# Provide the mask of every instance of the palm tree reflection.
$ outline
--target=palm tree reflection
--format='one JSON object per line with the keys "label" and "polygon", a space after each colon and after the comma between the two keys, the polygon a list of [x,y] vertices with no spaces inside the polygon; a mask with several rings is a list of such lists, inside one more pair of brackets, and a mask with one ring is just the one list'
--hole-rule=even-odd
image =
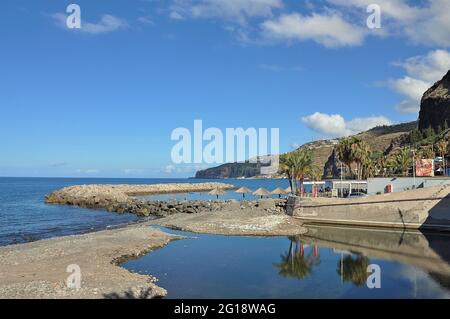
{"label": "palm tree reflection", "polygon": [[367,268],[369,264],[369,259],[365,256],[359,254],[357,255],[347,255],[339,260],[337,266],[337,272],[341,277],[344,282],[351,281],[354,285],[359,286],[366,284],[367,279],[368,275]]}
{"label": "palm tree reflection", "polygon": [[320,259],[317,246],[315,246],[306,256],[305,253],[304,244],[300,240],[293,237],[289,237],[290,241],[290,245],[289,249],[285,254],[281,255],[281,261],[279,264],[275,264],[275,267],[278,268],[280,276],[287,278],[303,279],[311,274],[313,266],[316,266],[320,264]]}

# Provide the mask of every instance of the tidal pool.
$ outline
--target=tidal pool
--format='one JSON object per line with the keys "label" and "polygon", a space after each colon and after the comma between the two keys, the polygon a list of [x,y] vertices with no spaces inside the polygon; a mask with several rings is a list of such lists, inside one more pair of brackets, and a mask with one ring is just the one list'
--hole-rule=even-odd
{"label": "tidal pool", "polygon": [[[160,279],[158,285],[168,290],[168,298],[450,298],[450,237],[446,235],[428,234],[416,231],[399,231],[317,226],[309,226],[307,234],[294,237],[245,237],[196,234],[175,231],[161,228],[167,232],[188,236],[188,239],[171,242],[168,246],[150,253],[138,259],[126,262],[122,266],[131,271],[153,275]],[[368,288],[366,279],[372,274],[367,271],[368,266],[376,264],[380,267],[380,288]]]}

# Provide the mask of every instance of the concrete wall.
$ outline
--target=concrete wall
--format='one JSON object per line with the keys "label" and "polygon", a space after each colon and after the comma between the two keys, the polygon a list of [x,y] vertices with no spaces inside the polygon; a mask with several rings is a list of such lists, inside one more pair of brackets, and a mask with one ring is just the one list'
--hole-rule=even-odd
{"label": "concrete wall", "polygon": [[434,186],[436,187],[421,188],[399,193],[395,193],[348,199],[344,198],[311,198],[289,197],[286,209],[287,214],[300,219],[306,223],[315,223],[383,227],[406,228],[436,228],[450,230],[450,186]]}
{"label": "concrete wall", "polygon": [[392,192],[399,192],[411,189],[416,188],[422,187],[424,181],[424,177],[416,177],[415,182],[413,177],[395,177],[391,178],[368,178],[368,194],[373,195],[378,193],[382,194],[386,192],[387,185],[390,184],[391,186]]}
{"label": "concrete wall", "polygon": [[424,182],[424,187],[430,187],[444,185],[450,185],[450,178],[446,178],[442,177],[443,178],[435,178],[425,179]]}
{"label": "concrete wall", "polygon": [[418,177],[415,178],[411,177],[396,177],[392,178],[368,178],[368,195],[374,195],[378,193],[382,194],[386,192],[387,185],[390,184],[393,193],[409,190],[415,188],[429,187],[445,185],[450,185],[450,178],[440,178]]}

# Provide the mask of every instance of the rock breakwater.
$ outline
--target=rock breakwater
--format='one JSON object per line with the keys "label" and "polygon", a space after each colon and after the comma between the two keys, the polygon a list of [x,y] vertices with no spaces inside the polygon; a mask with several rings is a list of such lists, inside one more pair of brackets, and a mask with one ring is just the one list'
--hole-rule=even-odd
{"label": "rock breakwater", "polygon": [[189,183],[177,184],[130,185],[79,185],[67,187],[47,195],[45,199],[45,203],[52,204],[73,205],[85,208],[105,209],[111,212],[122,213],[131,213],[141,216],[166,216],[177,213],[195,213],[207,211],[214,211],[222,208],[227,202],[218,200],[212,201],[171,201],[167,202],[153,201],[148,201],[135,197],[141,195],[193,192],[202,192],[214,189],[232,190],[234,186],[230,184],[220,183]]}

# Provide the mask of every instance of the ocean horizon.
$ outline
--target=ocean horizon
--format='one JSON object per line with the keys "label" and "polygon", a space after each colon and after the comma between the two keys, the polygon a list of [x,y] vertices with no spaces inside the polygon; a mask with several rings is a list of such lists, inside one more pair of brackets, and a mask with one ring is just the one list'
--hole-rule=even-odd
{"label": "ocean horizon", "polygon": [[[223,182],[232,184],[238,187],[244,186],[253,190],[262,187],[272,190],[278,187],[288,187],[288,181],[280,179],[220,179],[166,178],[94,178],[48,177],[0,177],[0,246],[23,243],[56,237],[80,234],[126,225],[142,219],[134,214],[119,214],[100,209],[89,209],[73,206],[46,204],[44,200],[46,195],[54,191],[68,186],[88,184],[145,184]],[[150,200],[182,200],[187,199],[202,200],[215,199],[215,196],[197,193],[192,194],[166,195],[151,196]],[[243,195],[228,191],[221,199],[240,199]],[[253,195],[248,195],[247,199],[256,199]]]}

